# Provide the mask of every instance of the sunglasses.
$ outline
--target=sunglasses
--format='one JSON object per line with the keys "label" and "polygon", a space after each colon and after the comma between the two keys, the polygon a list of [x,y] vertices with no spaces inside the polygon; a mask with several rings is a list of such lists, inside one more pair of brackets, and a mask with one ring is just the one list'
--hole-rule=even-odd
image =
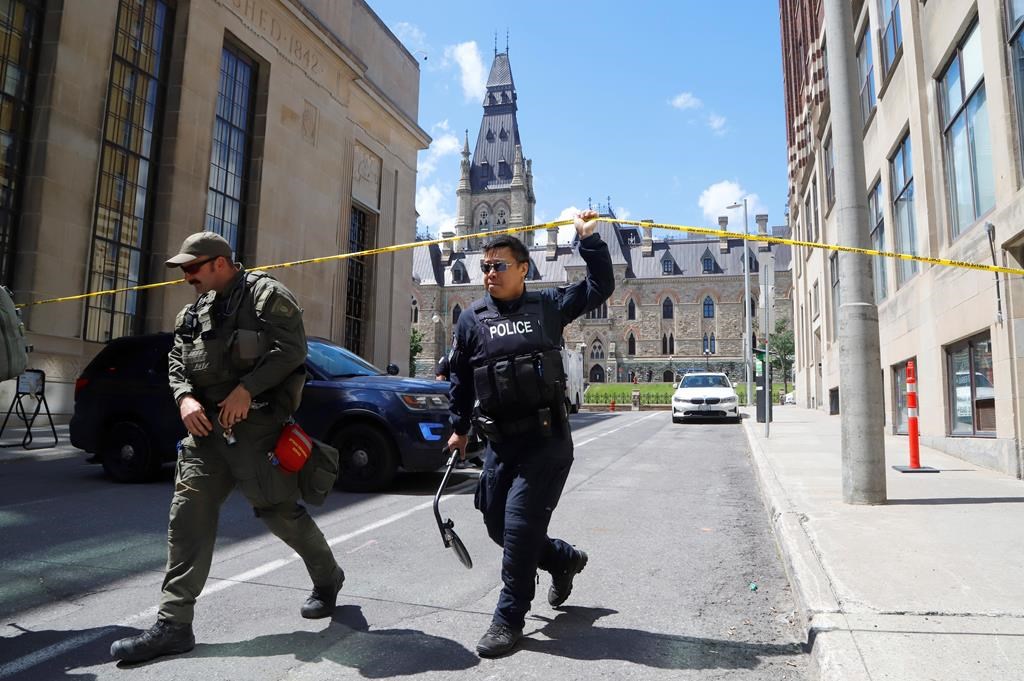
{"label": "sunglasses", "polygon": [[485,274],[489,273],[492,270],[499,273],[506,271],[514,264],[506,261],[498,261],[494,263],[489,263],[481,261],[480,265],[481,271]]}
{"label": "sunglasses", "polygon": [[181,269],[185,274],[192,275],[196,273],[206,264],[217,259],[215,258],[208,258],[204,260],[186,265],[182,265]]}

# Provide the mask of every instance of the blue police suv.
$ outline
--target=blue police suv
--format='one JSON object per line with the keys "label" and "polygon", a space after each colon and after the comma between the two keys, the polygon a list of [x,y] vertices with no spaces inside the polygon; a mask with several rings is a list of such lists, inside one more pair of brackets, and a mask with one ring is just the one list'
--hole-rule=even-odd
{"label": "blue police suv", "polygon": [[[373,491],[387,488],[400,468],[409,471],[432,471],[446,463],[442,451],[449,436],[447,382],[397,377],[398,367],[389,365],[387,374],[347,350],[322,338],[308,338],[307,379],[296,420],[312,436],[339,448],[341,463],[340,486],[351,491]],[[90,461],[102,464],[109,477],[121,482],[138,482],[153,479],[163,463],[175,460],[177,441],[186,435],[167,381],[167,356],[174,338],[169,333],[119,338],[108,343],[76,380],[74,413],[70,425],[71,444],[93,455]]]}

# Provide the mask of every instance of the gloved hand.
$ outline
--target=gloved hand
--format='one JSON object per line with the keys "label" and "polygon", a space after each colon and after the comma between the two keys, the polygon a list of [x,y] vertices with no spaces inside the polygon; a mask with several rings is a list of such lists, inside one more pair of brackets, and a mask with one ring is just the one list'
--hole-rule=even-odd
{"label": "gloved hand", "polygon": [[574,218],[574,225],[580,240],[594,233],[598,222],[599,213],[593,209],[588,209],[577,214]]}

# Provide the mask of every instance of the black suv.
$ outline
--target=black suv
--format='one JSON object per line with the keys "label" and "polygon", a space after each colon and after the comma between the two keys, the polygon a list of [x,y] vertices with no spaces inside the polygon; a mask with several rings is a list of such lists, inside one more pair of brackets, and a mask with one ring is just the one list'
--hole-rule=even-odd
{"label": "black suv", "polygon": [[[324,339],[310,337],[308,341],[307,381],[296,420],[309,434],[338,448],[341,455],[340,486],[355,491],[371,491],[388,487],[399,467],[411,471],[433,471],[444,464],[443,448],[451,432],[448,422],[448,382],[390,376],[348,351]],[[70,425],[71,444],[94,455],[90,460],[101,463],[109,476],[124,483],[151,480],[163,463],[175,460],[177,441],[187,435],[168,385],[167,356],[174,339],[170,333],[119,338],[108,343],[76,380],[74,413]],[[390,364],[388,374],[395,374],[399,369]]]}

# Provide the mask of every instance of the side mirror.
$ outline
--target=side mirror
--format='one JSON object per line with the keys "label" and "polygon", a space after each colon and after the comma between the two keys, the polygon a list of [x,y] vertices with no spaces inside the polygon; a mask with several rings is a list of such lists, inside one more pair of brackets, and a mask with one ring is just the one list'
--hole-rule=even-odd
{"label": "side mirror", "polygon": [[389,363],[386,368],[387,374],[393,376],[399,375],[399,367],[393,363]]}

